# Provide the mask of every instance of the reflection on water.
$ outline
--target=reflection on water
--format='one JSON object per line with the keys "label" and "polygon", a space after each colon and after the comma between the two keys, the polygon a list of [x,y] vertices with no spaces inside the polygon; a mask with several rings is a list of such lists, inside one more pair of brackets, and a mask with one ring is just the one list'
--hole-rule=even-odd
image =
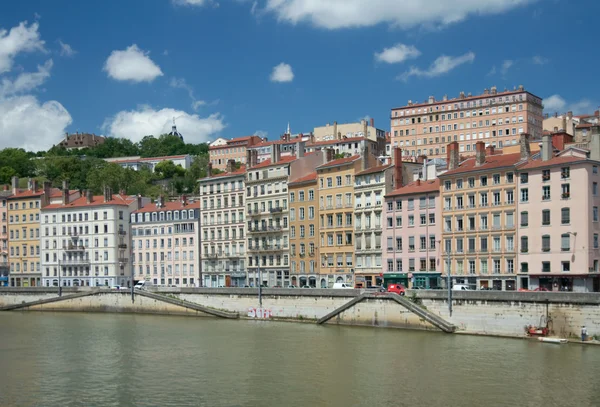
{"label": "reflection on water", "polygon": [[108,314],[0,312],[0,406],[22,407],[35,406],[311,406],[546,406],[599,406],[600,400],[597,379],[600,374],[600,347],[544,344],[536,342],[424,332],[251,321],[233,321],[203,318]]}

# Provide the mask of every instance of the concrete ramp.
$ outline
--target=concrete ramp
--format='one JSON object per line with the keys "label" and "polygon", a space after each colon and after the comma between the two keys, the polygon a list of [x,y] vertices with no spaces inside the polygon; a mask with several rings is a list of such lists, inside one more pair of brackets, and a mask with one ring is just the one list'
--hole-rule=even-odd
{"label": "concrete ramp", "polygon": [[136,290],[135,295],[141,296],[161,301],[186,308],[202,312],[211,315],[222,318],[235,319],[239,318],[239,314],[235,312],[224,311],[204,306],[194,303],[159,294],[153,293],[143,290]]}
{"label": "concrete ramp", "polygon": [[440,317],[420,307],[409,300],[397,294],[388,293],[386,294],[363,294],[352,299],[352,300],[336,309],[318,320],[316,324],[322,324],[326,322],[359,303],[367,299],[387,300],[394,301],[422,319],[446,333],[452,333],[456,331],[456,327]]}
{"label": "concrete ramp", "polygon": [[62,301],[70,300],[98,294],[101,291],[97,290],[90,290],[92,291],[81,292],[59,296],[33,301],[27,302],[23,302],[18,304],[14,304],[0,307],[0,311],[8,311],[26,308],[37,305],[42,305]]}

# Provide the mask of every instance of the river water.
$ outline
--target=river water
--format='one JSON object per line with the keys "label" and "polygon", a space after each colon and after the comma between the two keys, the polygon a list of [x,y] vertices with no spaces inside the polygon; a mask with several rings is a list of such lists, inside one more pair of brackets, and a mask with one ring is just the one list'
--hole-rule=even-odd
{"label": "river water", "polygon": [[413,331],[251,321],[234,321],[205,318],[113,314],[0,312],[0,407],[62,406],[270,406],[276,407],[315,406],[455,406],[460,407],[491,406],[600,406],[600,347],[575,345],[556,345],[520,340],[480,337]]}

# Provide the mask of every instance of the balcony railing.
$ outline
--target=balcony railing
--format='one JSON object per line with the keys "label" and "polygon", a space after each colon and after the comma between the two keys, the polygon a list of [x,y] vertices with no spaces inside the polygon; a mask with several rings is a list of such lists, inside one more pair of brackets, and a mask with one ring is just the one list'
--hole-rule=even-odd
{"label": "balcony railing", "polygon": [[118,246],[119,249],[127,249],[127,244],[123,243],[120,243]]}
{"label": "balcony railing", "polygon": [[269,209],[270,213],[281,213],[283,210],[283,208],[279,207],[274,207]]}
{"label": "balcony railing", "polygon": [[84,251],[88,248],[86,246],[80,245],[75,245],[69,244],[67,245],[63,245],[63,250],[68,251]]}
{"label": "balcony railing", "polygon": [[88,265],[90,264],[90,260],[89,258],[87,259],[70,259],[60,260],[60,263],[61,267],[75,265]]}
{"label": "balcony railing", "polygon": [[120,236],[124,236],[128,233],[124,230],[119,230],[118,233]]}

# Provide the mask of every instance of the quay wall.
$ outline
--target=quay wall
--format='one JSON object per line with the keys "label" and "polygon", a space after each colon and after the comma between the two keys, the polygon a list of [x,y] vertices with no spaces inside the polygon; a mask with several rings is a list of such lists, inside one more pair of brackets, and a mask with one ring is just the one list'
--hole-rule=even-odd
{"label": "quay wall", "polygon": [[[585,324],[590,335],[600,337],[600,294],[591,293],[499,292],[486,291],[464,292],[453,292],[451,316],[448,307],[447,291],[419,291],[407,292],[406,298],[416,301],[421,307],[455,325],[460,333],[522,337],[526,325],[544,326],[547,317],[551,335],[566,338],[579,336],[581,328]],[[300,289],[264,289],[260,308],[256,289],[246,288],[163,288],[152,292],[214,309],[239,313],[240,318],[268,320],[283,320],[313,323],[362,294],[360,290]],[[133,304],[129,293],[106,290],[97,290],[93,295],[22,308],[26,310],[52,311],[121,312],[210,316],[205,313],[136,294]],[[354,325],[380,327],[439,330],[394,301],[381,295],[381,298],[367,298],[329,320],[326,324]],[[37,288],[0,288],[0,307],[53,298],[57,296],[57,289]],[[63,295],[90,290],[87,288],[71,288],[63,291]]]}

